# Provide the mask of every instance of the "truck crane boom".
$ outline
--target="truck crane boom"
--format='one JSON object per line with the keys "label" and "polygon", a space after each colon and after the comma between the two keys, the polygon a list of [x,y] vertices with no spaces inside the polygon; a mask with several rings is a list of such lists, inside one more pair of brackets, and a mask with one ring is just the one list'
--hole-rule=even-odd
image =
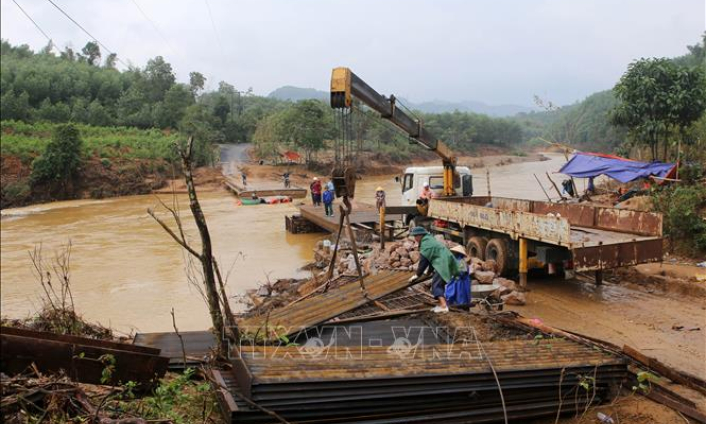
{"label": "truck crane boom", "polygon": [[435,137],[424,127],[423,122],[408,115],[404,110],[397,107],[395,95],[387,97],[378,93],[347,67],[337,67],[332,70],[330,99],[331,107],[335,109],[352,108],[352,99],[356,98],[406,133],[412,139],[427,149],[436,153],[442,160],[444,171],[443,176],[444,184],[443,195],[448,196],[454,196],[455,192],[453,183],[457,158],[451,150],[445,143]]}

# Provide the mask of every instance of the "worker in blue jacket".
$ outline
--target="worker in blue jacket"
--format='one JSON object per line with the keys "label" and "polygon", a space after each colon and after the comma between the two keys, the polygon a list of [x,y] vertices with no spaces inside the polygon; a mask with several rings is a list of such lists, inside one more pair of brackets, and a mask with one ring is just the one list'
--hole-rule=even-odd
{"label": "worker in blue jacket", "polygon": [[325,186],[325,190],[323,193],[323,201],[325,209],[325,212],[326,216],[334,216],[333,208],[332,203],[333,205],[334,195],[334,191],[332,190],[327,186]]}

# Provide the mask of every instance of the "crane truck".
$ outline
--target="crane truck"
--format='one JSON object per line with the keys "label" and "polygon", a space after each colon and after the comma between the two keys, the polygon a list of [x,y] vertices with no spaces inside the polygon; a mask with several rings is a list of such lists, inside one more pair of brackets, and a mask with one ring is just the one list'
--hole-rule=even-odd
{"label": "crane truck", "polygon": [[387,206],[388,213],[408,213],[421,187],[426,182],[441,195],[429,201],[426,221],[432,231],[463,244],[471,257],[495,261],[499,272],[503,275],[513,277],[519,273],[520,284],[525,285],[530,261],[543,265],[550,273],[566,270],[595,273],[595,282],[601,284],[603,270],[612,268],[662,260],[662,214],[580,204],[544,202],[500,197],[479,196],[473,197],[471,169],[457,166],[457,157],[445,143],[433,136],[420,119],[415,119],[398,106],[394,94],[388,97],[378,93],[348,68],[340,67],[332,71],[330,101],[333,109],[352,108],[354,97],[395,125],[421,146],[436,153],[442,159],[442,167],[408,167],[400,180],[404,204],[400,207]]}

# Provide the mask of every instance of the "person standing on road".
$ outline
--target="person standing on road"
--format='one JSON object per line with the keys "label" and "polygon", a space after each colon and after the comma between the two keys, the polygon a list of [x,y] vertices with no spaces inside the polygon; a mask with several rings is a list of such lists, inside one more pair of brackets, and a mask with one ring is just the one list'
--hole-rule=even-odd
{"label": "person standing on road", "polygon": [[325,210],[325,215],[328,216],[334,216],[333,207],[334,193],[332,189],[331,191],[327,185],[323,194],[323,202]]}
{"label": "person standing on road", "polygon": [[312,184],[311,183],[310,187],[312,198],[312,202],[314,206],[321,206],[322,185],[318,178],[314,176]]}
{"label": "person standing on road", "polygon": [[383,208],[386,206],[385,199],[385,192],[383,188],[384,187],[378,186],[376,190],[375,198],[376,200],[376,209],[380,212],[381,208]]}
{"label": "person standing on road", "polygon": [[284,187],[286,188],[290,188],[290,173],[291,172],[287,171],[283,174],[284,182]]}
{"label": "person standing on road", "polygon": [[241,171],[241,173],[242,183],[244,187],[247,186],[247,176],[245,172],[243,171]]}
{"label": "person standing on road", "polygon": [[459,275],[459,269],[456,260],[450,250],[443,244],[437,240],[422,227],[414,227],[410,232],[410,236],[414,237],[419,246],[420,260],[416,274],[411,277],[410,282],[420,278],[430,267],[433,271],[432,283],[431,285],[432,295],[439,301],[439,305],[433,308],[431,312],[438,313],[446,313],[449,311],[445,296],[445,285]]}

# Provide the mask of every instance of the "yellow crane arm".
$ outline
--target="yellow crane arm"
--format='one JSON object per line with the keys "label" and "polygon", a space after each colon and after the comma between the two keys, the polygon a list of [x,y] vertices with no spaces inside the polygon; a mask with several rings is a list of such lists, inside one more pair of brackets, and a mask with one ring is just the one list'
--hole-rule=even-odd
{"label": "yellow crane arm", "polygon": [[348,68],[344,67],[337,67],[332,70],[330,98],[331,107],[336,109],[351,108],[353,98],[359,99],[363,103],[380,114],[382,118],[387,119],[407,134],[412,139],[427,149],[432,151],[441,157],[444,167],[444,196],[455,196],[453,182],[457,158],[450,148],[444,143],[436,138],[426,129],[421,121],[410,116],[403,110],[396,106],[396,99],[394,95],[387,97],[378,93]]}

